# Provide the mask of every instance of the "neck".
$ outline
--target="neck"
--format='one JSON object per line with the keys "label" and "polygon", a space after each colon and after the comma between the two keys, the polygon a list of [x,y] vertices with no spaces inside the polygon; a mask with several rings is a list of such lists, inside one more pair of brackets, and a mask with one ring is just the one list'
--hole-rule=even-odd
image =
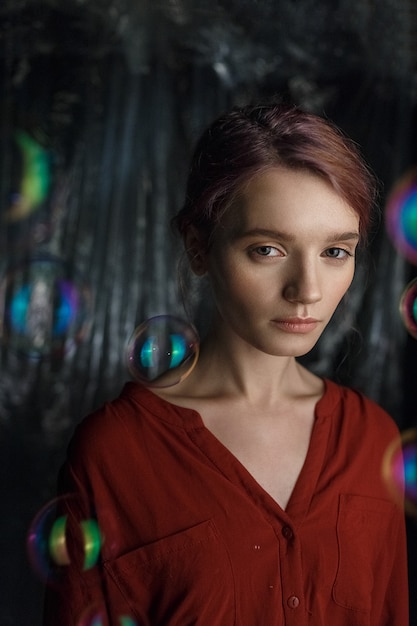
{"label": "neck", "polygon": [[297,362],[293,356],[278,356],[267,354],[257,349],[239,337],[223,332],[219,326],[213,326],[202,343],[198,363],[189,381],[192,386],[197,381],[203,395],[232,396],[238,397],[251,404],[272,404],[281,398],[289,398],[299,394],[300,388],[305,386],[307,378],[314,376],[308,372]]}

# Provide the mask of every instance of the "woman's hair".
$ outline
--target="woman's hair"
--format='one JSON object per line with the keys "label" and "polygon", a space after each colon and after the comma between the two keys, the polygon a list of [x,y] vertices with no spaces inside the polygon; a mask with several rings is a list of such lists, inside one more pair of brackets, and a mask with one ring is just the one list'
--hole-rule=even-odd
{"label": "woman's hair", "polygon": [[330,122],[316,115],[308,113],[293,105],[278,103],[269,103],[235,108],[217,119],[203,134],[197,144],[192,160],[188,179],[184,206],[173,219],[173,224],[183,236],[191,226],[195,227],[205,245],[209,247],[211,237],[222,216],[243,188],[254,175],[274,167],[282,167],[310,172],[326,180],[358,215],[361,239],[365,239],[376,194],[375,179],[361,157],[357,146]]}

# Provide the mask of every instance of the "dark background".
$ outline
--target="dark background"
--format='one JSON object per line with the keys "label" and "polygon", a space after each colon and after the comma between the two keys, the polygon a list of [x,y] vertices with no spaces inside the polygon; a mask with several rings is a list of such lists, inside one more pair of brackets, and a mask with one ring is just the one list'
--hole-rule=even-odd
{"label": "dark background", "polygon": [[[382,185],[369,253],[360,266],[350,294],[312,354],[306,360],[316,372],[362,390],[390,412],[402,431],[416,426],[416,341],[406,332],[398,312],[400,295],[417,270],[391,243],[384,226],[384,210],[391,187],[416,161],[417,43],[417,6],[413,0],[297,0],[167,0],[159,2],[144,0],[3,0],[0,6],[0,268],[3,280],[1,289],[0,416],[1,517],[0,626],[41,626],[42,584],[28,563],[25,538],[34,515],[54,496],[56,475],[75,424],[90,410],[117,394],[128,377],[125,354],[126,341],[137,324],[155,314],[184,314],[176,285],[176,265],[180,243],[170,234],[169,219],[181,206],[189,157],[199,132],[225,108],[278,94],[314,112],[328,116],[358,142]],[[14,267],[24,265],[27,277],[40,255],[52,273],[64,265],[71,279],[81,275],[91,292],[90,332],[71,350],[43,350],[43,354],[17,350],[7,326],[4,298]],[[40,206],[18,219],[10,220],[11,199],[22,187],[25,166],[16,144],[17,130],[23,130],[49,154],[50,187]],[[412,624],[417,624],[416,572],[416,521],[408,515]],[[205,296],[197,289],[193,302],[196,323],[203,333],[207,316]]]}

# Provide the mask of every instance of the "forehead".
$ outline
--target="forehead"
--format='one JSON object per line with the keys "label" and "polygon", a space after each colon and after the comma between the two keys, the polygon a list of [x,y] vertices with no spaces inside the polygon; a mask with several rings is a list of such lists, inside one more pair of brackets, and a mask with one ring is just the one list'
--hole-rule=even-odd
{"label": "forehead", "polygon": [[292,234],[327,233],[336,231],[357,231],[359,227],[359,216],[336,191],[329,183],[317,175],[304,170],[295,170],[280,168],[272,168],[254,176],[242,189],[232,206],[226,213],[223,219],[223,226],[237,236],[241,235],[243,231],[258,228],[283,231],[288,231]]}

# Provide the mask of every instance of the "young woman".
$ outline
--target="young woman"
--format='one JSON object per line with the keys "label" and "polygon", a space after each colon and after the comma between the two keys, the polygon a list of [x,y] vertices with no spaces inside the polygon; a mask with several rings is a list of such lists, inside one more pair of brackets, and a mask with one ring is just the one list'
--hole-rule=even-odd
{"label": "young woman", "polygon": [[236,109],[218,119],[202,136],[193,158],[184,206],[176,218],[194,274],[208,277],[214,301],[213,319],[193,372],[176,386],[151,389],[130,381],[119,398],[85,419],[76,430],[61,477],[61,492],[75,494],[87,504],[68,508],[72,524],[89,516],[91,504],[104,540],[97,565],[81,572],[74,558],[57,589],[48,592],[46,618],[47,626],[85,624],[84,612],[97,618],[99,624],[125,624],[124,619],[141,626],[408,626],[406,550],[403,512],[390,498],[381,475],[382,456],[399,433],[392,419],[377,405],[357,392],[311,374],[295,360],[313,348],[355,276],[355,249],[365,239],[374,193],[372,178],[353,144],[328,122],[291,106],[269,104]]}

